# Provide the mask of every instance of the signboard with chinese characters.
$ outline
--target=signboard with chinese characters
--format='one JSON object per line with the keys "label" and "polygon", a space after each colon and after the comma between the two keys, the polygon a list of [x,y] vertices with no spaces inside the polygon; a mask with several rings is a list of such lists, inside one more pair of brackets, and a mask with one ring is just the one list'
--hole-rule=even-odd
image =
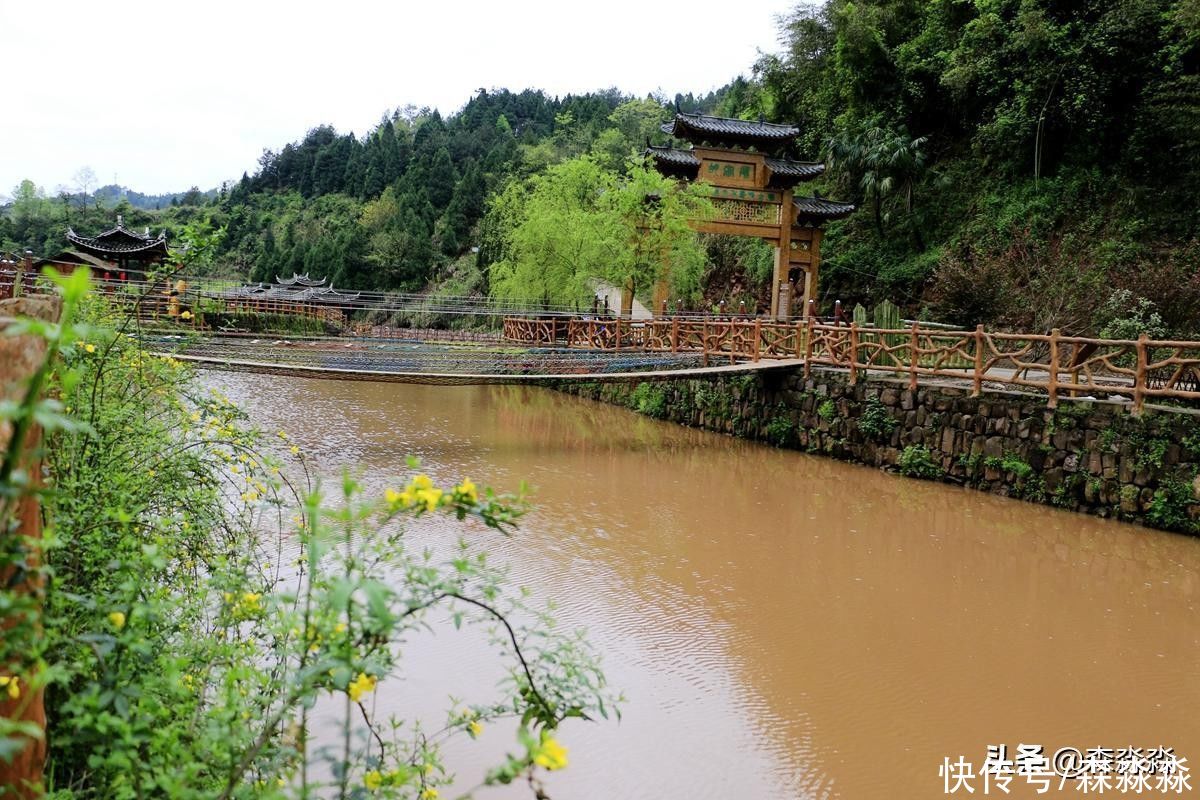
{"label": "signboard with chinese characters", "polygon": [[758,164],[751,162],[742,162],[727,160],[719,160],[703,159],[698,174],[698,179],[727,186],[737,186],[758,187],[759,183],[757,174]]}
{"label": "signboard with chinese characters", "polygon": [[758,191],[750,189],[740,189],[714,186],[709,188],[710,197],[723,199],[740,200],[749,202],[770,203],[779,204],[782,199],[781,193],[776,191]]}

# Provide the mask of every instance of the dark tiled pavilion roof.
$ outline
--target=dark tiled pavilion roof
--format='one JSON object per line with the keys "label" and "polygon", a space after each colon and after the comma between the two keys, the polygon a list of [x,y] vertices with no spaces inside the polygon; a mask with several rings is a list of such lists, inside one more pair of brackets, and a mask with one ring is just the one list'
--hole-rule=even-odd
{"label": "dark tiled pavilion roof", "polygon": [[122,218],[119,214],[116,226],[93,237],[81,236],[69,228],[66,234],[67,239],[85,252],[101,256],[124,256],[153,253],[157,253],[163,256],[167,255],[165,231],[160,232],[157,237],[151,236],[148,227],[143,234],[124,227]]}
{"label": "dark tiled pavilion roof", "polygon": [[759,149],[777,149],[794,141],[799,134],[797,126],[711,116],[695,113],[678,112],[672,121],[661,126],[662,131],[674,137],[694,142],[710,142],[742,147],[753,146]]}
{"label": "dark tiled pavilion roof", "polygon": [[[768,185],[772,188],[787,188],[803,181],[811,180],[823,174],[825,169],[824,164],[769,157],[764,160],[771,174]],[[658,169],[667,174],[692,180],[696,178],[700,163],[699,157],[691,150],[651,146],[646,149],[646,155],[652,156]]]}

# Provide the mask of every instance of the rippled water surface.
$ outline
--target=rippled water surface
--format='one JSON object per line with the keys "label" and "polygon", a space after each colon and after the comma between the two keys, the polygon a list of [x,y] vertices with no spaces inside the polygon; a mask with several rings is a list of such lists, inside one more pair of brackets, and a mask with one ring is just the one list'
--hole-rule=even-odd
{"label": "rippled water surface", "polygon": [[[1200,760],[1200,626],[1196,613],[1200,541],[933,484],[649,420],[622,410],[526,387],[427,387],[209,373],[203,380],[226,390],[265,429],[285,428],[310,454],[318,472],[336,477],[342,464],[360,464],[372,492],[397,482],[411,453],[442,483],[468,475],[480,483],[511,489],[524,479],[536,489],[536,509],[513,538],[473,532],[536,596],[557,602],[564,623],[585,626],[604,656],[607,677],[628,696],[621,722],[568,724],[561,737],[571,750],[571,766],[547,782],[553,798],[941,797],[938,767],[947,755],[979,762],[990,743],[1123,747],[1165,745]],[[379,708],[412,718],[445,709],[447,696],[484,701],[499,672],[478,636],[441,630],[408,646],[403,680],[379,687]],[[514,742],[498,727],[452,747],[447,756],[468,787]],[[420,526],[412,535],[434,543],[453,539],[459,529],[440,523]],[[530,797],[524,788],[481,792],[480,797]]]}

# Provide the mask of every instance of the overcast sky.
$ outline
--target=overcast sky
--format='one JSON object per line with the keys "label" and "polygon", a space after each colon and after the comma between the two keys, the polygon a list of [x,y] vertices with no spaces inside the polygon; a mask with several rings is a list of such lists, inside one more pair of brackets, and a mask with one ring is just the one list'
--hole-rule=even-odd
{"label": "overcast sky", "polygon": [[72,186],[81,167],[91,167],[101,184],[117,182],[144,193],[180,192],[195,184],[206,190],[253,169],[263,148],[278,149],[322,122],[360,135],[375,125],[385,111],[410,104],[436,107],[446,115],[459,109],[478,88],[540,88],[553,95],[615,87],[629,93],[708,91],[749,70],[759,52],[778,49],[775,17],[793,6],[793,0],[675,3],[616,0],[590,3],[462,0],[299,2],[206,0],[199,2],[0,0],[0,27],[4,40],[3,90],[5,123],[0,126],[0,194],[7,195],[25,177],[52,193],[58,186]]}

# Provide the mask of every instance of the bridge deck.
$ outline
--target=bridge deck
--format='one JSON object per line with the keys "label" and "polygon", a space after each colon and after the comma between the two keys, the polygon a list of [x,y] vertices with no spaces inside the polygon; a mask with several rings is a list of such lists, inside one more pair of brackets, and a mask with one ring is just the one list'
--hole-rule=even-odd
{"label": "bridge deck", "polygon": [[504,373],[440,373],[328,367],[293,363],[266,362],[224,358],[218,356],[160,353],[193,364],[200,368],[324,379],[424,384],[431,385],[466,385],[532,383],[548,381],[582,381],[631,382],[668,380],[742,374],[794,368],[804,363],[796,359],[765,360],[701,367],[683,367],[674,369],[607,372],[532,373],[528,374]]}

